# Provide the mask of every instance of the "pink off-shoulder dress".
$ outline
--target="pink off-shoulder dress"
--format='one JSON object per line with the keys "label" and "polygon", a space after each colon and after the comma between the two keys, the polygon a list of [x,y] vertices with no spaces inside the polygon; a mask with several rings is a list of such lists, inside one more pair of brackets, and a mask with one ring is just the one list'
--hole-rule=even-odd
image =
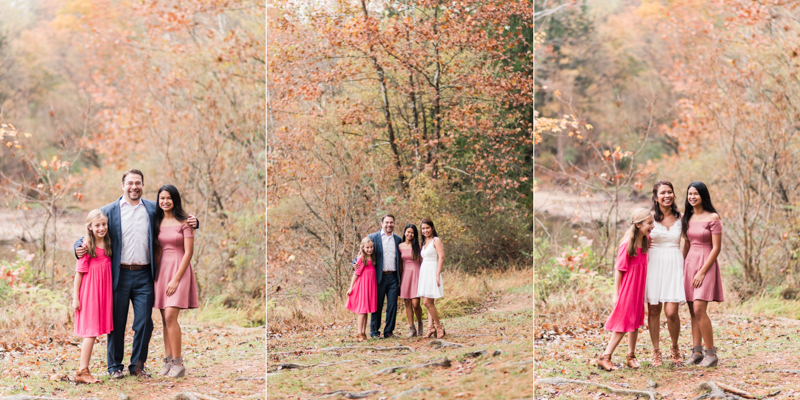
{"label": "pink off-shoulder dress", "polygon": [[722,234],[722,224],[720,220],[701,222],[694,222],[690,220],[687,232],[690,248],[684,262],[684,287],[687,301],[699,300],[720,302],[724,301],[721,277],[717,259],[706,272],[700,287],[694,288],[692,282],[696,274],[703,266],[712,250],[712,235]]}
{"label": "pink off-shoulder dress", "polygon": [[624,272],[619,283],[619,295],[617,304],[605,324],[605,329],[614,332],[632,332],[644,324],[644,311],[647,269],[647,254],[641,252],[641,248],[636,248],[636,256],[630,257],[627,253],[628,246],[627,241],[619,247],[615,269]]}
{"label": "pink off-shoulder dress", "polygon": [[187,225],[177,225],[173,226],[160,226],[158,241],[162,249],[161,257],[154,286],[155,290],[155,301],[153,309],[164,309],[168,307],[174,307],[182,309],[193,309],[199,307],[196,282],[191,263],[187,267],[178,283],[176,291],[170,296],[166,296],[166,290],[169,283],[179,270],[181,261],[185,255],[184,238],[194,238],[193,229]]}
{"label": "pink off-shoulder dress", "polygon": [[357,277],[353,285],[352,291],[348,297],[348,301],[346,307],[353,312],[359,314],[373,313],[377,311],[377,284],[375,268],[370,260],[367,260],[366,265],[360,257],[357,262],[357,268],[354,273]]}
{"label": "pink off-shoulder dress", "polygon": [[86,338],[99,336],[110,333],[113,329],[113,298],[111,260],[105,253],[104,249],[96,248],[97,257],[93,258],[88,253],[79,259],[76,266],[76,273],[83,273],[78,294],[81,309],[75,312],[74,332],[77,336]]}

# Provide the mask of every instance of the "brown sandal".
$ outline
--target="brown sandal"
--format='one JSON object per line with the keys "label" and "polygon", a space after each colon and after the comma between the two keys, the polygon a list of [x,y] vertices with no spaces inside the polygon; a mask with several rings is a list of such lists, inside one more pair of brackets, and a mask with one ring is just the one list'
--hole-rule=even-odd
{"label": "brown sandal", "polygon": [[357,341],[360,342],[365,341],[366,339],[366,335],[364,334],[358,334],[357,337]]}
{"label": "brown sandal", "polygon": [[683,359],[678,346],[671,346],[671,361],[674,365],[678,366],[682,366],[683,364]]}
{"label": "brown sandal", "polygon": [[609,354],[605,354],[603,355],[597,359],[597,363],[598,367],[599,368],[605,371],[612,371],[617,369],[613,364],[611,361],[611,355]]}
{"label": "brown sandal", "polygon": [[627,354],[626,357],[626,363],[630,368],[637,369],[641,366],[636,358],[635,354]]}
{"label": "brown sandal", "polygon": [[662,355],[660,351],[660,349],[653,349],[651,365],[654,367],[659,367],[663,365],[662,359]]}
{"label": "brown sandal", "polygon": [[443,324],[439,323],[437,327],[436,325],[436,337],[439,339],[444,338],[446,334]]}
{"label": "brown sandal", "polygon": [[426,337],[429,338],[435,337],[437,333],[435,327],[431,326],[426,334]]}
{"label": "brown sandal", "polygon": [[82,369],[77,372],[74,379],[76,383],[94,384],[100,381],[96,379],[90,374],[88,367]]}

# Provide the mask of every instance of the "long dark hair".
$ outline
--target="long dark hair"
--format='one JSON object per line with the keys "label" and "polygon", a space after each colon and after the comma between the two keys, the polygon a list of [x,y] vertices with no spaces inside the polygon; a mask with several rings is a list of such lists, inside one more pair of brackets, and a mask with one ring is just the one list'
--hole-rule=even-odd
{"label": "long dark hair", "polygon": [[[432,237],[434,238],[438,236],[434,224],[432,220],[428,218],[422,219],[421,224],[421,225],[424,224],[430,226],[432,231]],[[423,236],[421,244],[423,248],[425,246],[426,238],[427,237]]]}
{"label": "long dark hair", "polygon": [[660,186],[664,185],[668,186],[673,192],[673,200],[671,206],[671,214],[677,218],[681,217],[679,210],[675,202],[674,195],[675,191],[672,183],[666,180],[660,180],[655,183],[653,190],[653,198],[652,196],[653,204],[652,209],[654,213],[654,218],[656,222],[662,222],[665,216],[662,212],[658,203],[657,199]]}
{"label": "long dark hair", "polygon": [[413,224],[407,224],[403,230],[403,241],[405,242],[406,238],[405,237],[405,233],[408,229],[412,229],[414,236],[411,241],[412,255],[412,260],[416,261],[421,259],[420,252],[420,246],[418,236],[419,238],[417,227]]}
{"label": "long dark hair", "polygon": [[188,214],[183,210],[181,198],[177,188],[167,183],[159,188],[156,199],[157,206],[156,211],[156,226],[160,228],[160,225],[164,217],[164,213],[160,206],[160,202],[158,200],[161,192],[164,191],[168,192],[173,202],[173,215],[179,222],[185,222],[188,218]]}
{"label": "long dark hair", "polygon": [[708,212],[717,213],[717,212],[713,206],[707,186],[703,182],[697,181],[690,183],[687,188],[687,192],[685,204],[684,213],[682,220],[682,235],[687,238],[687,234],[689,222],[694,213],[694,209],[688,200],[688,190],[693,187],[697,190],[701,200],[701,205],[704,210]]}

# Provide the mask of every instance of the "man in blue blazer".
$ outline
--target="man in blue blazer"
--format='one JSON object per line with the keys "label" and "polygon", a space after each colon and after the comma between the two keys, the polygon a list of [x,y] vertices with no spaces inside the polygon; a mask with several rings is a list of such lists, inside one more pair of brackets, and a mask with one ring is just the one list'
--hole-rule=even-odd
{"label": "man in blue blazer", "polygon": [[[107,352],[108,371],[113,379],[122,379],[124,366],[123,361],[125,342],[125,333],[129,304],[133,304],[134,316],[133,327],[134,333],[129,372],[132,376],[149,377],[144,368],[153,329],[153,322],[151,316],[154,303],[154,288],[155,270],[153,249],[156,244],[159,228],[155,225],[156,203],[141,198],[144,182],[143,173],[135,168],[124,173],[122,180],[123,196],[116,201],[102,207],[101,211],[108,217],[108,230],[112,243],[113,317],[114,330],[108,335]],[[79,258],[87,253],[81,237],[74,245],[75,255]],[[195,217],[190,216],[187,222],[196,229],[199,224]]]}
{"label": "man in blue blazer", "polygon": [[385,297],[387,301],[386,310],[386,323],[383,338],[392,338],[395,326],[398,300],[402,274],[402,262],[398,245],[403,241],[400,237],[393,233],[395,219],[393,215],[387,214],[381,219],[381,231],[368,235],[374,244],[374,251],[376,258],[377,304],[377,311],[371,314],[370,321],[370,337],[375,338],[380,338],[381,315]]}

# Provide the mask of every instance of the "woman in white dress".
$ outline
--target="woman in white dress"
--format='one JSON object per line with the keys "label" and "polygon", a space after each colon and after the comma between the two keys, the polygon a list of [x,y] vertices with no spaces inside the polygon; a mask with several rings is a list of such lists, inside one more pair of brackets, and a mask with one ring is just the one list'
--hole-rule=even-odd
{"label": "woman in white dress", "polygon": [[681,215],[676,205],[673,185],[669,181],[659,180],[653,187],[653,208],[655,227],[651,233],[651,243],[648,256],[647,278],[645,299],[648,305],[648,325],[653,347],[652,366],[662,366],[660,347],[660,321],[662,306],[667,319],[667,325],[671,340],[671,361],[675,364],[682,364],[682,358],[679,351],[678,342],[680,331],[679,305],[686,302],[684,286],[683,255],[680,247],[681,235]]}
{"label": "woman in white dress", "polygon": [[421,252],[422,262],[420,268],[417,295],[422,298],[422,301],[428,312],[428,321],[429,329],[425,337],[432,337],[443,338],[446,333],[443,326],[440,322],[434,299],[443,297],[443,285],[441,274],[445,255],[443,245],[437,234],[432,220],[424,218],[421,222],[421,231],[422,235]]}

